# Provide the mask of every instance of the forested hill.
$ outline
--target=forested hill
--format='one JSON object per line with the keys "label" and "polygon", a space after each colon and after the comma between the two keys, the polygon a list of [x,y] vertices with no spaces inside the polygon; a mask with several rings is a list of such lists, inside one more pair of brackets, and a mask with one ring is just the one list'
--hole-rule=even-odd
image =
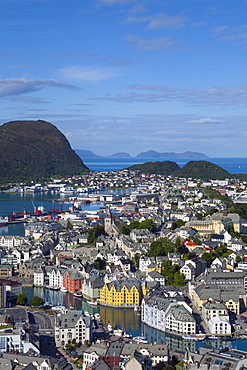
{"label": "forested hill", "polygon": [[142,164],[139,164],[128,167],[128,170],[134,170],[132,171],[138,170],[143,173],[148,173],[159,174],[168,176],[173,174],[176,171],[180,169],[180,168],[177,164],[177,163],[170,161],[163,161],[161,162],[158,161],[154,162],[146,162]]}
{"label": "forested hill", "polygon": [[173,176],[198,179],[206,180],[211,179],[217,179],[219,180],[232,177],[230,173],[219,166],[213,163],[203,160],[199,160],[201,161],[191,161],[186,164],[180,169],[174,173],[173,172]]}
{"label": "forested hill", "polygon": [[230,173],[219,166],[210,162],[203,160],[199,161],[191,161],[189,162],[181,168],[174,162],[169,161],[157,162],[147,162],[143,164],[133,165],[135,166],[128,167],[128,170],[138,170],[143,173],[149,173],[165,175],[169,176],[170,175],[180,177],[200,179],[204,180],[213,179],[223,179],[233,177]]}
{"label": "forested hill", "polygon": [[0,128],[0,182],[10,182],[25,181],[31,179],[36,179],[54,176],[69,176],[89,171],[83,163],[79,156],[74,152],[65,136],[52,124],[41,120],[37,121],[14,121],[3,124]]}

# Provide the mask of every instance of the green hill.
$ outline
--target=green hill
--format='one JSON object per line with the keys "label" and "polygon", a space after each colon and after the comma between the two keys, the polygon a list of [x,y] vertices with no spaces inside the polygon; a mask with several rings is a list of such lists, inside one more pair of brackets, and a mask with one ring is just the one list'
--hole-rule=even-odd
{"label": "green hill", "polygon": [[143,173],[156,174],[178,177],[192,178],[205,180],[212,179],[219,179],[232,178],[232,175],[230,173],[219,166],[210,162],[203,160],[198,161],[191,161],[186,164],[181,168],[179,167],[177,163],[171,161],[153,162],[148,162],[141,164],[134,165],[128,168],[128,170],[138,170]]}
{"label": "green hill", "polygon": [[173,176],[189,178],[201,179],[204,180],[213,179],[217,179],[219,180],[227,178],[231,178],[232,176],[230,173],[219,166],[213,163],[203,160],[199,161],[191,161],[186,164],[181,168],[173,173]]}
{"label": "green hill", "polygon": [[170,161],[164,161],[160,162],[159,161],[155,162],[147,162],[143,164],[139,164],[128,167],[128,170],[138,170],[143,173],[155,174],[159,174],[168,176],[173,174],[176,171],[180,169],[180,168],[177,164],[177,163]]}
{"label": "green hill", "polygon": [[0,128],[0,183],[23,181],[33,179],[43,178],[53,176],[69,176],[89,171],[77,154],[72,150],[68,141],[64,135],[52,124],[41,120],[36,121],[14,121],[3,124]]}

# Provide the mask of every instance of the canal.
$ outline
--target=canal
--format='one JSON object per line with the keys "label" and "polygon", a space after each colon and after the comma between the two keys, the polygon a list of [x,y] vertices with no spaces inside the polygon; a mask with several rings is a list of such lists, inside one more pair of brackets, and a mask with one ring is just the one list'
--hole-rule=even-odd
{"label": "canal", "polygon": [[40,287],[27,287],[23,288],[23,292],[27,294],[27,298],[29,299],[33,296],[38,296],[44,299],[44,301],[56,306],[57,305],[62,305],[68,308],[72,307],[76,310],[81,310],[86,311],[92,314],[99,313],[101,318],[105,325],[106,325],[110,322],[114,330],[115,329],[120,328],[125,329],[126,333],[131,334],[134,336],[143,336],[151,343],[168,344],[170,350],[180,353],[184,353],[188,347],[190,351],[195,351],[200,347],[216,348],[228,346],[241,350],[247,350],[247,339],[239,339],[232,341],[209,339],[197,342],[191,341],[186,341],[180,337],[168,334],[149,327],[141,322],[140,315],[132,309],[126,309],[101,306],[91,306],[83,299],[75,297],[70,293],[65,293]]}

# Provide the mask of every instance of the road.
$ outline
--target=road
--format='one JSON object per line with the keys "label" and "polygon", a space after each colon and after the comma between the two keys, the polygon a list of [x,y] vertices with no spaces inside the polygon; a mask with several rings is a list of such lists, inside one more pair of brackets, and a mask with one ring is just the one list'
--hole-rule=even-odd
{"label": "road", "polygon": [[8,315],[13,315],[14,321],[25,322],[29,322],[37,325],[39,331],[40,345],[40,351],[41,355],[45,355],[50,356],[57,358],[62,356],[57,356],[58,349],[66,359],[67,357],[67,361],[71,366],[73,370],[78,370],[72,359],[70,358],[62,348],[57,349],[55,344],[54,335],[54,322],[55,316],[49,314],[43,311],[37,309],[33,309],[29,307],[17,306],[16,307],[6,308],[4,312]]}

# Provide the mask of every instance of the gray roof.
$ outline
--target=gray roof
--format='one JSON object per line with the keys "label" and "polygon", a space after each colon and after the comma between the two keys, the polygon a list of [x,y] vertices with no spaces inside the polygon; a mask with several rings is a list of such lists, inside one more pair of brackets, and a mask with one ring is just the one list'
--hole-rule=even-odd
{"label": "gray roof", "polygon": [[167,315],[172,314],[174,318],[178,321],[187,322],[195,322],[195,320],[193,316],[184,306],[180,305],[175,305],[177,306],[172,306],[169,310],[167,314]]}
{"label": "gray roof", "polygon": [[149,351],[150,355],[150,357],[155,356],[164,356],[168,355],[168,346],[165,344],[160,344],[140,343],[141,344],[133,343],[125,343],[122,349],[121,356],[129,356],[136,350],[140,351],[141,349],[145,349]]}
{"label": "gray roof", "polygon": [[160,273],[155,270],[154,270],[149,273],[148,274],[151,278],[156,279],[165,279],[165,277]]}
{"label": "gray roof", "polygon": [[110,370],[110,367],[102,360],[101,359],[97,360],[94,364],[90,364],[89,366],[90,370],[92,369],[93,370]]}
{"label": "gray roof", "polygon": [[203,302],[203,306],[207,309],[212,309],[219,310],[226,309],[226,307],[224,303],[222,302],[212,301],[208,301],[204,303]]}
{"label": "gray roof", "polygon": [[83,315],[83,314],[81,311],[69,310],[67,313],[56,317],[56,324],[61,328],[74,328],[81,317],[86,327],[89,327],[91,322],[91,318],[88,316]]}
{"label": "gray roof", "polygon": [[[195,288],[195,290],[197,294],[200,298],[202,300],[207,300],[210,298],[221,301],[226,302],[230,300],[231,299],[235,302],[239,302],[239,291],[238,286],[232,286],[230,287],[224,286],[224,289],[222,289],[222,286],[202,284]],[[242,288],[243,290],[241,294],[245,294],[244,288]]]}
{"label": "gray roof", "polygon": [[90,346],[90,347],[86,349],[85,353],[91,353],[95,352],[96,354],[100,356],[104,356],[107,352],[108,351],[108,347],[107,344],[103,343],[97,343]]}
{"label": "gray roof", "polygon": [[116,291],[122,291],[120,290],[124,287],[122,286],[126,286],[129,291],[133,285],[137,287],[137,289],[141,289],[141,286],[140,281],[136,280],[117,280],[115,281],[114,281],[107,283],[107,286],[109,290],[111,289],[112,285],[114,285],[116,289]]}

